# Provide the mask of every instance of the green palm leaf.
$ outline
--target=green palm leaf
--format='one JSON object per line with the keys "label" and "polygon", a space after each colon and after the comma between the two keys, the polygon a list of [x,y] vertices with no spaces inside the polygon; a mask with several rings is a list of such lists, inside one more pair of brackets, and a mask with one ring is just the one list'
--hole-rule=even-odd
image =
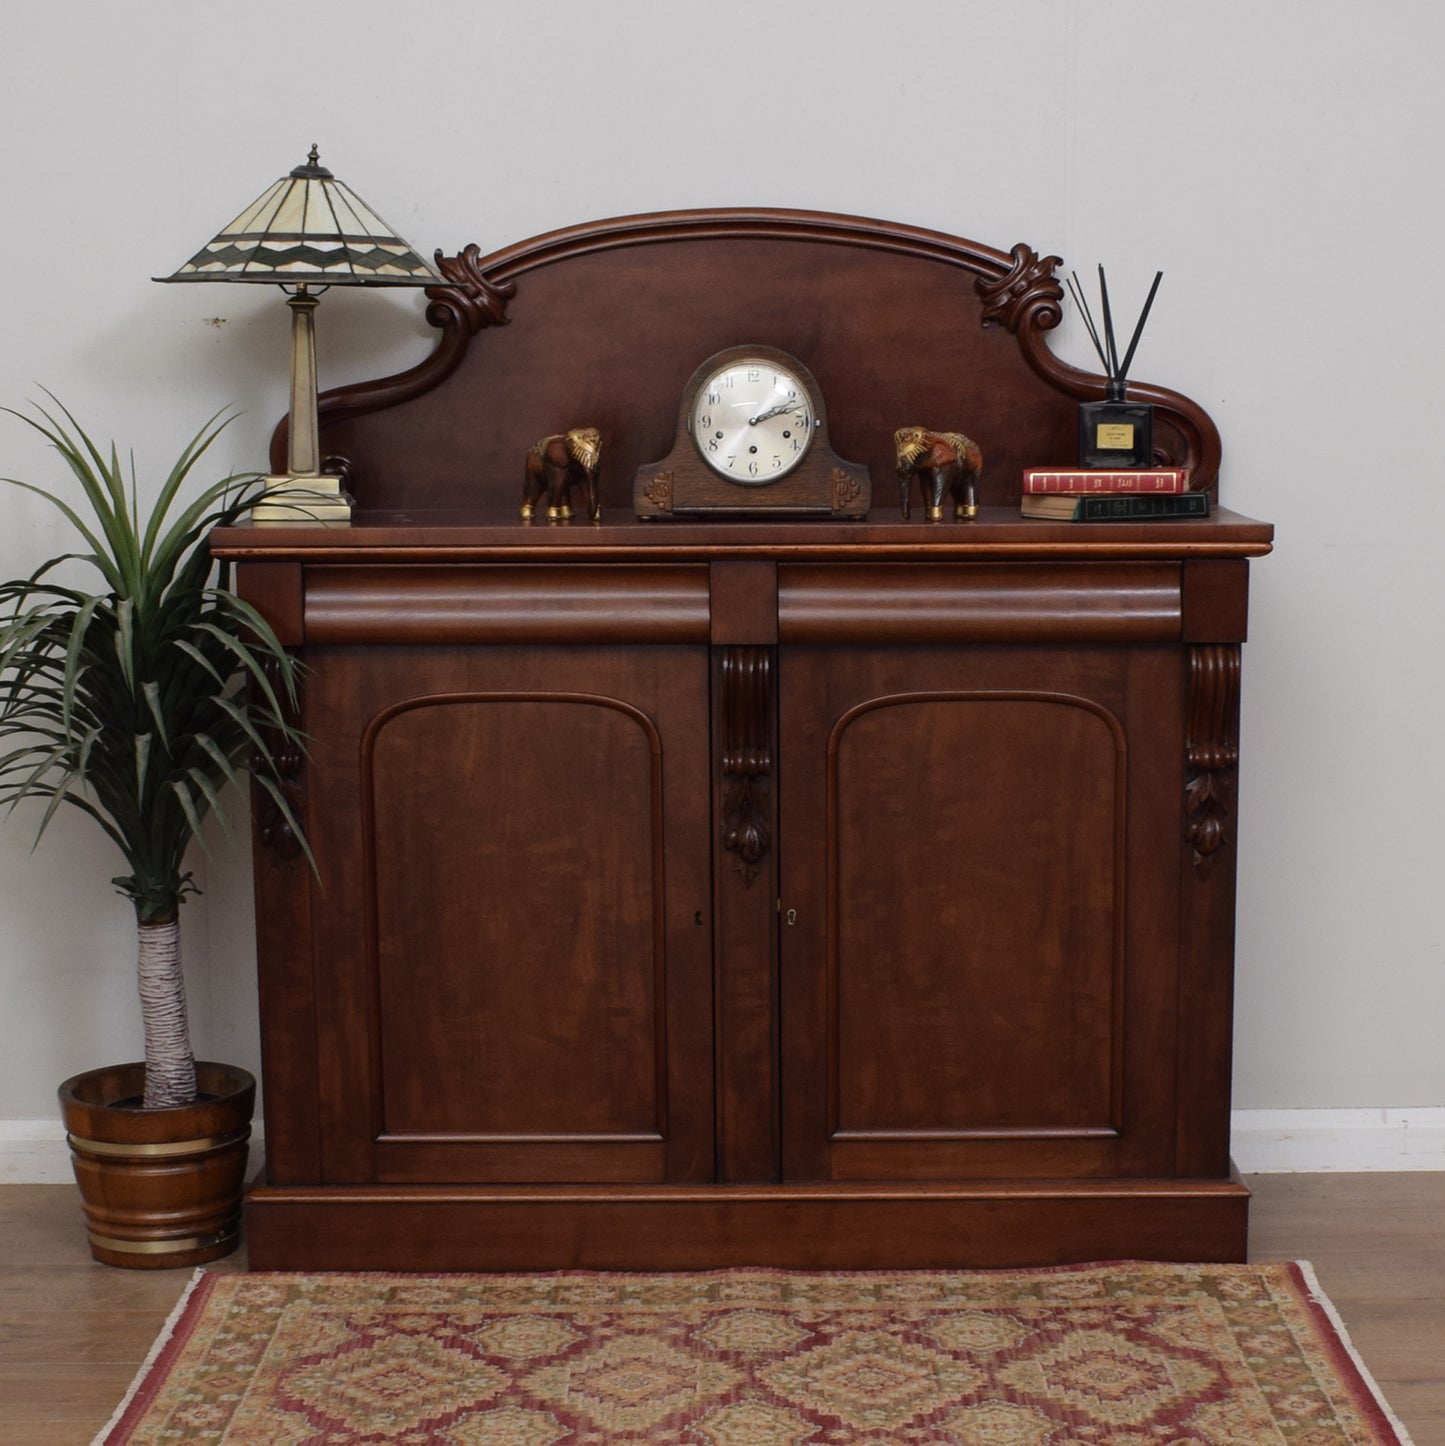
{"label": "green palm leaf", "polygon": [[[100,448],[58,399],[21,418],[56,449],[81,495],[80,501],[25,480],[2,479],[48,500],[76,533],[82,546],[42,563],[30,576],[0,586],[0,804],[42,800],[41,834],[64,801],[93,817],[122,851],[130,872],[118,882],[144,922],[170,915],[194,885],[181,866],[186,849],[212,811],[223,821],[221,792],[248,769],[301,833],[284,799],[276,754],[303,743],[290,717],[296,698],[296,664],[255,610],[218,585],[221,574],[204,547],[210,528],[239,519],[261,494],[257,478],[228,476],[192,492],[188,480],[231,419],[216,414],[186,444],[145,517],[139,513],[134,463],[126,470],[117,447]],[[53,579],[59,569],[89,566],[97,577],[92,590]]]}

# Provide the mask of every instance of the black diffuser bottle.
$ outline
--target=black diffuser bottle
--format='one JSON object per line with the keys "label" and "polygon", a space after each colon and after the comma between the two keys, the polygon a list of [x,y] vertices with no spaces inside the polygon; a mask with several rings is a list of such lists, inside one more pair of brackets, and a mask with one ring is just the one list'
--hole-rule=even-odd
{"label": "black diffuser bottle", "polygon": [[1152,408],[1149,404],[1127,402],[1124,380],[1109,378],[1105,400],[1081,404],[1079,408],[1079,465],[1086,468],[1123,469],[1149,467],[1152,461]]}
{"label": "black diffuser bottle", "polygon": [[1144,403],[1132,403],[1127,400],[1126,382],[1128,370],[1163,274],[1157,273],[1130,343],[1121,363],[1118,357],[1103,266],[1099,270],[1104,329],[1102,341],[1075,275],[1070,278],[1070,288],[1107,375],[1105,400],[1084,403],[1079,406],[1078,462],[1081,467],[1100,469],[1144,468],[1152,465],[1152,406]]}

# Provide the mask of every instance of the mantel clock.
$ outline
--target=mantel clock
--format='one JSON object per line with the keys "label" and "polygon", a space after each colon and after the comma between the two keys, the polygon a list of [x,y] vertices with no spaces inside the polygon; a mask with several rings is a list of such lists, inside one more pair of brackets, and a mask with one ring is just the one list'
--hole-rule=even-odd
{"label": "mantel clock", "polygon": [[867,468],[838,458],[828,443],[825,405],[817,381],[803,363],[784,351],[751,343],[729,348],[705,360],[683,388],[673,448],[664,460],[638,468],[633,494],[637,512],[642,519],[706,515],[749,515],[860,518],[867,515],[871,489]]}

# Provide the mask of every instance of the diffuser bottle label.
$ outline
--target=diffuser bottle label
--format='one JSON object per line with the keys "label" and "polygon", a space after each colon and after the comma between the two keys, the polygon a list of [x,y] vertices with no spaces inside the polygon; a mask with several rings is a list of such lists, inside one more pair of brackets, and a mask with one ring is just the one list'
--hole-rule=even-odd
{"label": "diffuser bottle label", "polygon": [[1135,437],[1135,429],[1132,423],[1118,422],[1098,424],[1096,432],[1096,447],[1102,450],[1133,450]]}

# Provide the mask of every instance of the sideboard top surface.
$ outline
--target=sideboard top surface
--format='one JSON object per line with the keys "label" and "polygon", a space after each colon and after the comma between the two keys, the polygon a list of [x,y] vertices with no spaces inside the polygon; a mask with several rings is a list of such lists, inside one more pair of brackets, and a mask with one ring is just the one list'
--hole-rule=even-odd
{"label": "sideboard top surface", "polygon": [[249,525],[215,530],[210,541],[215,555],[234,560],[297,560],[317,564],[366,560],[381,564],[425,558],[431,561],[693,561],[722,556],[785,559],[927,560],[1010,559],[1027,560],[1222,557],[1250,558],[1267,554],[1272,548],[1273,526],[1218,508],[1211,518],[1149,523],[1058,523],[1020,518],[1015,507],[985,507],[977,522],[926,524],[916,508],[913,521],[874,514],[862,522],[758,521],[642,522],[617,509],[604,513],[603,522],[522,523],[509,511],[359,512],[348,527]]}

